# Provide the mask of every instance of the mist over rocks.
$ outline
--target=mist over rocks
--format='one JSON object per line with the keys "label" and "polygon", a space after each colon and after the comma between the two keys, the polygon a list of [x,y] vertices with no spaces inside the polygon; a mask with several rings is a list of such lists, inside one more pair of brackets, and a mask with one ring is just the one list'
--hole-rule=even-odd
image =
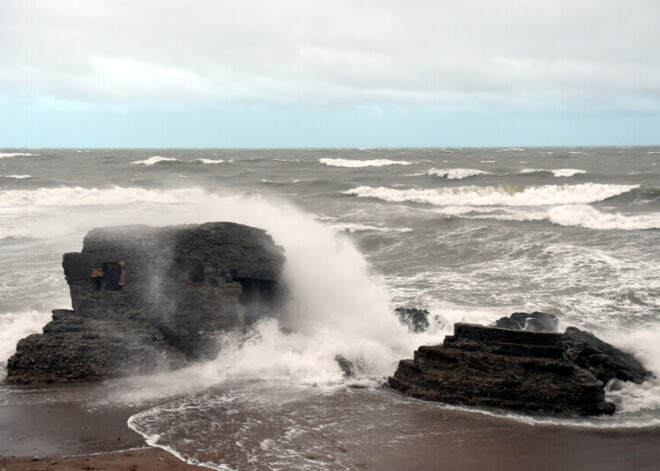
{"label": "mist over rocks", "polygon": [[285,290],[280,279],[285,259],[283,251],[264,230],[244,225],[225,222],[213,222],[204,224],[162,227],[126,226],[93,229],[85,236],[81,253],[66,253],[63,258],[64,273],[70,289],[73,310],[55,310],[51,321],[44,328],[42,334],[33,334],[19,341],[16,353],[7,363],[7,382],[15,384],[90,381],[181,367],[190,361],[214,358],[217,353],[217,334],[221,332],[250,325],[261,317],[275,315],[283,299]]}

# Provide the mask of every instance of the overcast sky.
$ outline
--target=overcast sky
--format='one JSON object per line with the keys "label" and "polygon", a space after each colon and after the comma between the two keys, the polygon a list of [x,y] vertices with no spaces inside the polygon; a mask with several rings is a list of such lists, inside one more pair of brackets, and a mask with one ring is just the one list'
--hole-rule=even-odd
{"label": "overcast sky", "polygon": [[660,144],[660,3],[656,0],[452,0],[261,0],[0,0],[0,146],[203,147],[290,147],[552,145]]}

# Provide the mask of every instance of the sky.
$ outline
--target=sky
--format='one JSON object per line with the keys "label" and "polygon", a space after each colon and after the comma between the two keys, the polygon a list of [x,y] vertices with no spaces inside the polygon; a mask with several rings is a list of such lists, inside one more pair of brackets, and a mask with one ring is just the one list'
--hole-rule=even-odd
{"label": "sky", "polygon": [[237,148],[290,147],[383,147],[660,145],[660,2],[653,0],[270,0],[0,0],[0,147],[214,147]]}

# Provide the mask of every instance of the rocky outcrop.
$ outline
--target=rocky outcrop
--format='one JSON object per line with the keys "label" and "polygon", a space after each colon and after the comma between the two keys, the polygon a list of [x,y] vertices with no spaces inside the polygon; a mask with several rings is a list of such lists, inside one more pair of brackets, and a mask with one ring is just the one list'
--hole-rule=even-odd
{"label": "rocky outcrop", "polygon": [[456,323],[453,336],[447,336],[441,346],[421,346],[415,353],[413,360],[402,360],[395,374],[388,380],[390,387],[417,398],[455,404],[493,407],[525,411],[538,411],[565,416],[578,416],[608,414],[614,413],[614,404],[605,401],[604,384],[589,371],[579,366],[566,355],[562,334],[556,333],[523,331]]}
{"label": "rocky outcrop", "polygon": [[[631,381],[639,384],[654,376],[640,362],[631,355],[601,340],[591,333],[574,327],[568,327],[562,336],[562,343],[564,350],[564,357],[583,368],[587,369],[605,384],[614,379],[625,381]],[[508,317],[503,317],[496,321],[493,326],[507,329],[556,332],[558,327],[558,319],[555,315],[539,312],[532,313],[515,313]]]}
{"label": "rocky outcrop", "polygon": [[599,339],[591,333],[572,327],[568,327],[562,337],[565,357],[581,367],[588,370],[604,383],[608,382],[613,379],[624,381],[630,381],[639,384],[654,376],[634,357]]}
{"label": "rocky outcrop", "polygon": [[428,310],[424,309],[398,307],[395,310],[396,315],[401,323],[408,327],[411,332],[418,333],[424,332],[428,329],[430,324],[428,319],[430,314]]}
{"label": "rocky outcrop", "polygon": [[544,332],[556,332],[558,328],[558,318],[554,315],[541,312],[525,313],[519,312],[507,317],[503,317],[497,320],[493,325],[495,327],[514,330],[522,330]]}
{"label": "rocky outcrop", "polygon": [[64,274],[69,285],[73,310],[57,310],[41,334],[32,335],[18,342],[16,354],[8,361],[7,381],[11,383],[58,382],[94,380],[152,371],[156,368],[176,368],[189,361],[213,357],[217,352],[216,339],[219,332],[248,325],[262,316],[274,314],[283,295],[280,277],[284,260],[283,252],[264,230],[232,223],[207,223],[199,225],[176,226],[161,228],[134,226],[94,229],[86,235],[81,253],[65,253],[63,261]]}

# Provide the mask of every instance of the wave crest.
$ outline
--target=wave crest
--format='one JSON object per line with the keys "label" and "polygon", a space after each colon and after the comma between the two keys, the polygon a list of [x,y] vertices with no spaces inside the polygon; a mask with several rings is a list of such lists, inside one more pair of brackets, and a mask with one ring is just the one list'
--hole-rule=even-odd
{"label": "wave crest", "polygon": [[428,171],[428,175],[432,176],[436,176],[449,179],[462,179],[484,174],[489,174],[489,172],[482,171],[482,170],[466,168],[440,169],[433,168]]}
{"label": "wave crest", "polygon": [[170,162],[179,161],[178,159],[174,158],[158,156],[154,156],[147,159],[133,162],[133,164],[149,166],[164,162]]}
{"label": "wave crest", "polygon": [[586,204],[601,201],[630,191],[640,186],[636,185],[619,185],[587,183],[575,185],[549,185],[543,186],[503,185],[491,187],[468,186],[448,188],[426,189],[408,189],[404,190],[384,187],[361,186],[344,192],[349,195],[380,199],[385,201],[398,203],[409,202],[429,204],[436,206],[541,206],[569,204]]}
{"label": "wave crest", "polygon": [[579,226],[592,229],[607,230],[633,230],[660,229],[660,214],[656,213],[652,214],[624,215],[620,213],[605,213],[586,205],[573,205],[571,206],[560,206],[553,208],[549,211],[548,218],[554,224],[565,226]]}
{"label": "wave crest", "polygon": [[319,160],[319,162],[328,166],[352,168],[371,167],[377,167],[393,165],[410,165],[414,162],[402,161],[397,161],[386,159],[360,160],[324,158],[323,158]]}

